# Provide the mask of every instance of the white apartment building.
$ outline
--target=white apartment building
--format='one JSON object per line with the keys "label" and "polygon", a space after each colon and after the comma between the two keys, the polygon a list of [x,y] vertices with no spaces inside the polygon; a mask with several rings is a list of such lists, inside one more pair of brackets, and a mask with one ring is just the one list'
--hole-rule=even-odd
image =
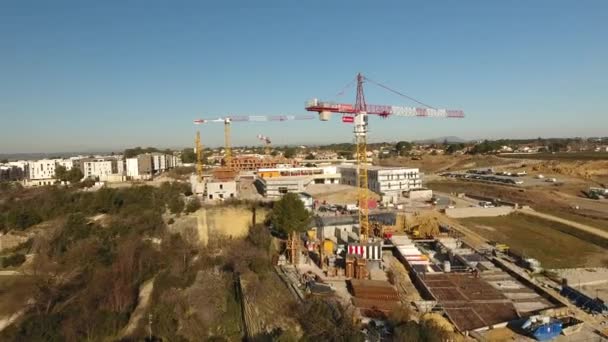
{"label": "white apartment building", "polygon": [[129,179],[136,180],[149,179],[152,177],[153,169],[153,157],[149,154],[142,154],[132,158],[127,158],[125,161],[125,167],[126,175]]}
{"label": "white apartment building", "polygon": [[86,178],[105,178],[113,174],[117,174],[117,163],[116,159],[112,158],[102,158],[98,159],[85,159],[81,160],[81,168],[85,179]]}
{"label": "white apartment building", "polygon": [[[422,189],[422,183],[421,175],[418,168],[381,167],[377,166],[368,166],[368,188],[373,191],[381,195],[383,202],[395,202],[407,192],[414,189]],[[343,166],[339,168],[342,176],[342,183],[355,186],[357,185],[357,170],[356,166]]]}
{"label": "white apartment building", "polygon": [[41,159],[43,160],[31,161],[28,162],[29,174],[29,180],[50,180],[55,177],[55,173],[56,161],[49,159]]}
{"label": "white apartment building", "polygon": [[152,158],[152,161],[154,173],[159,173],[164,172],[167,168],[167,155],[160,153],[153,153],[151,154]]}
{"label": "white apartment building", "polygon": [[126,173],[127,177],[131,177],[134,178],[139,176],[138,161],[138,157],[133,157],[135,158],[127,158],[125,161],[125,165]]}

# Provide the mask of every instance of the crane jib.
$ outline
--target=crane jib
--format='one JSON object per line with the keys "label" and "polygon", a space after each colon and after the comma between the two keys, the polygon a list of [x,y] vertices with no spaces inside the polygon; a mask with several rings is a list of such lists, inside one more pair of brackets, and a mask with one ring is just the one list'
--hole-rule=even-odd
{"label": "crane jib", "polygon": [[[368,104],[366,107],[367,114],[379,115],[385,117],[395,115],[393,116],[412,117],[436,117],[459,118],[463,118],[465,113],[461,110],[426,108],[397,106]],[[319,112],[329,112],[347,114],[355,114],[355,111],[352,105],[330,103],[328,102],[319,102],[316,105],[308,106],[305,110]]]}

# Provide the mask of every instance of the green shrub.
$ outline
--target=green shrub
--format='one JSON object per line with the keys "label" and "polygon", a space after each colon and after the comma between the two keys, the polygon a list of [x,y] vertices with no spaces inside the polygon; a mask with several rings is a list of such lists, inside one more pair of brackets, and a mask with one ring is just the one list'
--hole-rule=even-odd
{"label": "green shrub", "polygon": [[197,197],[189,200],[186,206],[186,213],[191,213],[196,211],[201,208],[201,204]]}

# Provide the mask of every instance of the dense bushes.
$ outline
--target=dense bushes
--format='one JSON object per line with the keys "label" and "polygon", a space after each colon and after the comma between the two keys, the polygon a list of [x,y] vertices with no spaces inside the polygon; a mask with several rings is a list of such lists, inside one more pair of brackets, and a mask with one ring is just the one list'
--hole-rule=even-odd
{"label": "dense bushes", "polygon": [[59,187],[51,187],[43,189],[28,189],[23,193],[6,190],[0,193],[1,198],[0,205],[0,230],[5,231],[12,229],[22,230],[46,220],[67,215],[78,212],[84,215],[92,215],[101,213],[127,215],[139,214],[144,211],[152,211],[158,213],[162,213],[168,205],[173,212],[182,212],[185,206],[183,196],[191,194],[189,186],[185,183],[173,182],[165,182],[158,188],[147,186],[134,186],[129,188],[117,189],[104,188],[94,192],[85,192]]}

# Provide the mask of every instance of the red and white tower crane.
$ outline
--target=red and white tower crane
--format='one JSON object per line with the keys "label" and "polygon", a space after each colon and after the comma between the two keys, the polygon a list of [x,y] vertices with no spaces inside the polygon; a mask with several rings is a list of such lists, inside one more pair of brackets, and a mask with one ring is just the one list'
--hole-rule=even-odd
{"label": "red and white tower crane", "polygon": [[[342,122],[347,123],[353,123],[356,147],[358,199],[360,232],[360,243],[367,243],[369,238],[369,212],[367,168],[368,164],[366,147],[367,143],[368,121],[368,115],[377,115],[384,118],[393,116],[408,117],[429,117],[464,118],[463,110],[454,110],[438,109],[427,105],[377,82],[372,81],[359,73],[356,78],[357,84],[357,92],[355,105],[320,101],[315,98],[306,103],[305,110],[319,113],[320,120],[329,121],[332,112],[342,114]],[[367,81],[380,87],[420,104],[427,108],[408,107],[385,105],[370,105],[366,103],[362,84]]]}

